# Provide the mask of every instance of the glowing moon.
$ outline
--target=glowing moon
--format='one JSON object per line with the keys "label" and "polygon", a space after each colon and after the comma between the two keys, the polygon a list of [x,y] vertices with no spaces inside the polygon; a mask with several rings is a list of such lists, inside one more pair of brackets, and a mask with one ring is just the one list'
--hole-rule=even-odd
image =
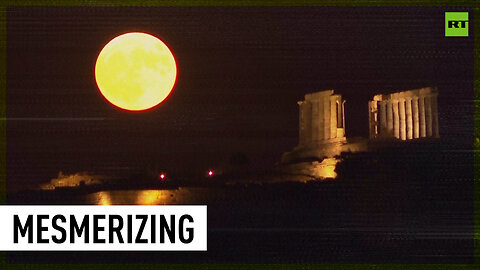
{"label": "glowing moon", "polygon": [[134,111],[139,111],[151,108],[159,104],[168,97],[174,86],[177,73],[175,58],[169,48],[160,39],[145,33],[133,32],[121,35],[116,37],[106,44],[98,56],[95,67],[95,76],[98,88],[104,97],[112,104],[123,109]]}

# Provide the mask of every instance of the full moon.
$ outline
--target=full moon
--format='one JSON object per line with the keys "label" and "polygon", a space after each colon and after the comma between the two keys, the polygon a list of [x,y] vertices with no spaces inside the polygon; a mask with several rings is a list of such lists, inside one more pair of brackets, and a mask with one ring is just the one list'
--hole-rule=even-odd
{"label": "full moon", "polygon": [[166,44],[159,39],[149,34],[137,32],[133,32],[117,36],[106,44],[98,56],[95,67],[95,75],[97,86],[104,97],[112,104],[123,109],[131,111],[140,111],[152,108],[159,104],[168,97],[174,86],[177,73],[175,58]]}

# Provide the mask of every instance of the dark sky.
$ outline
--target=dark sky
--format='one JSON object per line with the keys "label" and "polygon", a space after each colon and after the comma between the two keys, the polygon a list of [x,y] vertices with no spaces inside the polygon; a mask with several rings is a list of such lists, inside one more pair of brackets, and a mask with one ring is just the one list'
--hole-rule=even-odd
{"label": "dark sky", "polygon": [[[9,185],[40,181],[54,177],[61,170],[68,172],[86,171],[120,173],[125,169],[159,165],[172,171],[195,172],[224,164],[233,153],[243,151],[256,166],[269,166],[278,161],[282,153],[294,147],[298,139],[298,110],[296,101],[301,100],[304,94],[326,89],[334,89],[346,99],[346,136],[368,136],[367,101],[375,94],[428,86],[439,86],[440,136],[470,142],[473,134],[473,38],[444,38],[444,11],[468,10],[463,8],[444,8],[397,7],[383,8],[305,7],[156,7],[142,8],[120,7],[99,8],[95,7],[8,7],[7,13],[7,160],[7,181]],[[138,113],[129,113],[112,106],[102,98],[95,84],[94,67],[97,55],[106,43],[114,37],[131,30],[151,33],[166,42],[176,57],[178,69],[177,84],[169,99],[154,110]]]}

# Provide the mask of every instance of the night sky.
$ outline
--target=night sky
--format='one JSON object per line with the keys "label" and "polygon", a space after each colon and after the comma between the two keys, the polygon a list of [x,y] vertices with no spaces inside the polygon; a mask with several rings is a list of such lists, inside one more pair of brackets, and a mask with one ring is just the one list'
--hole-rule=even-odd
{"label": "night sky", "polygon": [[[473,38],[444,38],[444,11],[469,10],[464,8],[422,8],[416,7],[366,8],[314,7],[151,7],[147,8],[113,7],[106,8],[90,7],[8,7],[7,15],[7,182],[10,187],[45,181],[56,176],[59,170],[68,173],[83,171],[113,174],[127,174],[134,170],[155,166],[179,173],[195,173],[226,164],[233,153],[242,152],[248,157],[252,166],[267,168],[280,160],[281,153],[292,149],[298,142],[298,102],[307,93],[333,88],[346,99],[346,135],[368,137],[368,101],[373,95],[427,86],[438,86],[440,136],[458,142],[471,143],[473,134]],[[94,65],[99,52],[107,42],[116,36],[130,31],[147,32],[160,38],[170,47],[177,60],[178,76],[173,93],[163,104],[150,111],[130,113],[114,107],[104,100],[97,88],[94,76]],[[469,30],[473,35],[473,22]]]}

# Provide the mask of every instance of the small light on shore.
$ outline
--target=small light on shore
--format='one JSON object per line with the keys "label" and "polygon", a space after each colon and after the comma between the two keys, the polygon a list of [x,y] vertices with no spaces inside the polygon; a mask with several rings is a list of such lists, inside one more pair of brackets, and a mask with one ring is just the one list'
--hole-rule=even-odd
{"label": "small light on shore", "polygon": [[213,170],[209,170],[208,172],[208,176],[211,176],[209,177],[213,176],[214,173]]}
{"label": "small light on shore", "polygon": [[166,176],[165,173],[161,173],[159,176],[160,179],[163,180],[167,177]]}

